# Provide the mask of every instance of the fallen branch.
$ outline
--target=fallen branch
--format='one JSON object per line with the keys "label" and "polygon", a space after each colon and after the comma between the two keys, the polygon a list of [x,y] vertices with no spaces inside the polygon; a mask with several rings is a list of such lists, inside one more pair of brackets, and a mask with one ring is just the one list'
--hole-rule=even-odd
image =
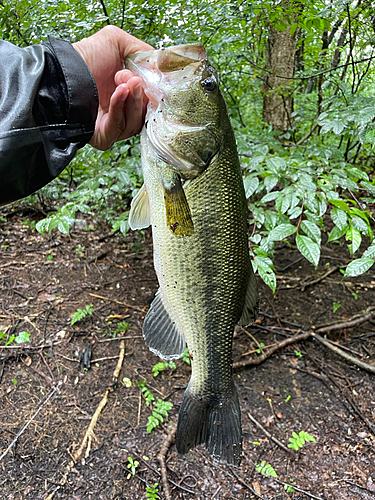
{"label": "fallen branch", "polygon": [[[85,454],[85,458],[88,458],[91,450],[92,441],[94,437],[94,431],[99,417],[102,411],[106,405],[108,401],[108,394],[113,391],[113,387],[108,387],[106,391],[95,412],[88,427],[84,437],[79,448],[74,454],[74,459],[76,463],[81,456],[84,448],[87,442],[87,446]],[[115,369],[113,375],[113,382],[117,382],[122,366],[125,354],[125,342],[123,339],[120,343],[120,353],[118,361]]]}
{"label": "fallen branch", "polygon": [[367,308],[367,310],[365,315],[353,318],[347,322],[337,323],[316,329],[315,332],[319,334],[352,327],[357,326],[367,321],[372,318],[375,313],[374,307]]}
{"label": "fallen branch", "polygon": [[370,365],[347,353],[338,347],[330,341],[322,337],[316,333],[312,333],[312,336],[327,347],[346,360],[355,365],[363,369],[372,373],[375,373],[375,366]]}
{"label": "fallen branch", "polygon": [[5,451],[0,457],[0,461],[2,460],[14,445],[30,424],[35,418],[55,393],[62,384],[64,382],[60,381],[59,381],[56,386],[49,395],[40,406],[33,416],[31,418],[18,433],[12,442]]}
{"label": "fallen branch", "polygon": [[169,488],[168,482],[167,471],[165,460],[167,454],[170,447],[173,443],[175,439],[176,430],[178,425],[175,423],[171,427],[166,439],[165,439],[157,456],[157,458],[160,464],[162,481],[164,493],[166,500],[172,500],[171,494]]}
{"label": "fallen branch", "polygon": [[323,280],[330,275],[335,272],[339,269],[339,266],[334,266],[334,267],[323,274],[319,277],[304,284],[302,284],[297,286],[301,286],[301,291],[303,291],[308,287],[312,285],[316,284]]}
{"label": "fallen branch", "polygon": [[314,499],[319,500],[323,500],[323,498],[322,497],[318,497],[308,492],[307,491],[297,487],[297,486],[284,482],[276,478],[275,479],[278,483],[283,485],[285,488],[285,486],[289,487],[288,486],[299,492],[303,493],[307,496]]}
{"label": "fallen branch", "polygon": [[274,442],[285,451],[289,454],[290,454],[294,457],[296,456],[295,455],[291,449],[287,447],[281,442],[276,438],[269,433],[252,415],[248,412],[248,416],[253,423],[270,439]]}

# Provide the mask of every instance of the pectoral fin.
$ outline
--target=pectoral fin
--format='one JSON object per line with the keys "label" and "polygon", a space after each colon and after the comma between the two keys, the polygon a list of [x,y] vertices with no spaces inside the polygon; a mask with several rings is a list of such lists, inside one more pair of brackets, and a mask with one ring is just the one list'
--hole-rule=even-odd
{"label": "pectoral fin", "polygon": [[148,194],[144,183],[141,188],[133,199],[131,203],[131,208],[129,216],[129,225],[132,230],[147,228],[150,224],[150,207]]}
{"label": "pectoral fin", "polygon": [[164,195],[166,211],[167,225],[176,237],[182,237],[191,236],[194,231],[194,227],[189,206],[182,186],[181,179],[176,176],[173,183],[164,184]]}

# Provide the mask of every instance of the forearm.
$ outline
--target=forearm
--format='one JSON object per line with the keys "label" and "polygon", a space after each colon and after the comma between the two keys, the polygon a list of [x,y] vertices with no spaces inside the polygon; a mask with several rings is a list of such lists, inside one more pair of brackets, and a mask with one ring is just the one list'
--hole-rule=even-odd
{"label": "forearm", "polygon": [[51,39],[49,43],[34,46],[22,49],[0,40],[0,205],[11,202],[34,192],[58,176],[75,155],[78,149],[86,144],[94,133],[98,104],[98,99],[96,85],[88,68],[81,57],[67,41]]}

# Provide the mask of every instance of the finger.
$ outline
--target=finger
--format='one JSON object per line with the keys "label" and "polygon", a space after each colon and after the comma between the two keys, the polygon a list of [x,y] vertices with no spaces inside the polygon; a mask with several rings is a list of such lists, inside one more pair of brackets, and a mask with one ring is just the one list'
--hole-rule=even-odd
{"label": "finger", "polygon": [[129,95],[126,101],[125,116],[126,125],[118,140],[121,140],[129,137],[139,132],[143,126],[147,99],[144,95],[141,82],[134,85],[133,79],[129,83]]}
{"label": "finger", "polygon": [[116,88],[115,92],[111,96],[108,112],[103,115],[101,122],[99,126],[102,145],[103,149],[107,149],[113,145],[118,139],[126,127],[125,108],[125,102],[129,95],[130,91],[127,84],[122,84]]}
{"label": "finger", "polygon": [[115,75],[115,78],[114,78],[116,86],[120,85],[123,83],[128,83],[130,79],[135,78],[137,79],[137,84],[141,81],[140,77],[134,75],[130,70],[126,69],[118,71]]}

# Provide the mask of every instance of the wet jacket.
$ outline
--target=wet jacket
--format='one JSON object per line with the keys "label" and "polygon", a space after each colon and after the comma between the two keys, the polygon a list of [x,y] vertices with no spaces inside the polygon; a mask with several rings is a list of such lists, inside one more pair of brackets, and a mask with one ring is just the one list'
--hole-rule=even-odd
{"label": "wet jacket", "polygon": [[10,43],[0,40],[0,206],[33,193],[59,175],[72,159],[79,148],[83,147],[93,135],[98,106],[98,98],[96,85],[90,71],[82,58],[69,42],[52,38],[46,43],[25,48],[20,48]]}

